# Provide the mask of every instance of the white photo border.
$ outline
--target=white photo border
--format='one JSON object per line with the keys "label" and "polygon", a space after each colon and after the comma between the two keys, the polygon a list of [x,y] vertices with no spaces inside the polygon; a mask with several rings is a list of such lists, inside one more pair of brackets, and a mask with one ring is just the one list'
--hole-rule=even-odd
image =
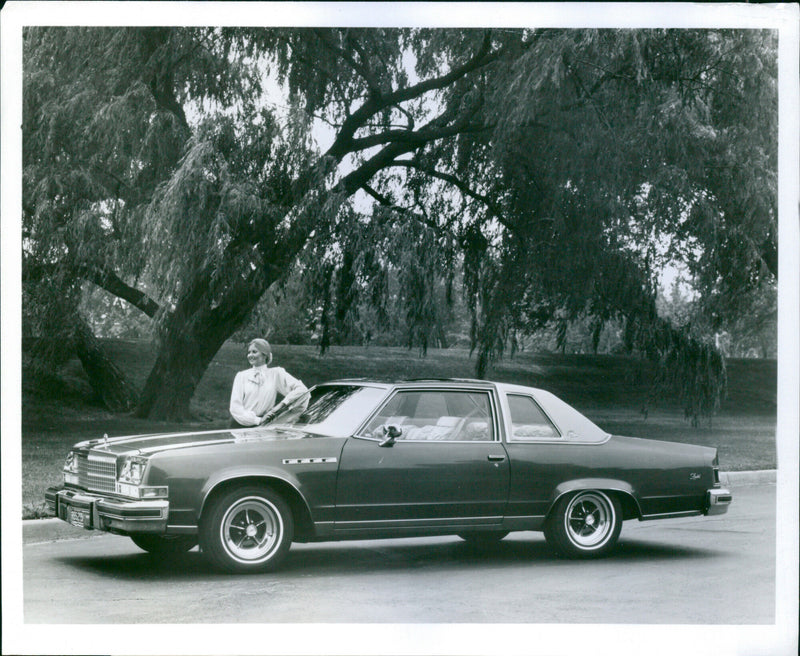
{"label": "white photo border", "polygon": [[[798,191],[800,180],[798,149],[798,85],[798,9],[796,5],[665,3],[527,3],[103,2],[8,2],[0,15],[2,151],[2,206],[2,418],[2,541],[3,653],[30,654],[116,653],[123,654],[314,654],[572,654],[580,644],[591,644],[590,654],[640,653],[645,646],[648,654],[796,654],[798,618],[798,408],[800,397],[800,304]],[[222,625],[136,625],[82,625],[78,633],[63,625],[28,625],[23,622],[21,508],[20,276],[21,152],[22,27],[40,25],[249,25],[304,26],[309,25],[479,27],[489,26],[677,28],[701,27],[762,28],[779,30],[779,275],[778,452],[776,624],[763,626],[562,625],[382,624],[269,625],[270,644],[263,643],[263,625],[235,625],[237,640],[233,645]],[[738,591],[711,589],[708,602],[713,604]]]}

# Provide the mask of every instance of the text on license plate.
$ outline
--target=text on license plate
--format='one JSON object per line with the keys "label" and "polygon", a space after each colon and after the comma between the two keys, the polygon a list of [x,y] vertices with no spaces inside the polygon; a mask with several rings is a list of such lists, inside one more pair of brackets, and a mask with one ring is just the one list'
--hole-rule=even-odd
{"label": "text on license plate", "polygon": [[89,525],[89,514],[86,510],[70,508],[68,511],[68,517],[67,519],[69,523],[77,527],[84,528]]}

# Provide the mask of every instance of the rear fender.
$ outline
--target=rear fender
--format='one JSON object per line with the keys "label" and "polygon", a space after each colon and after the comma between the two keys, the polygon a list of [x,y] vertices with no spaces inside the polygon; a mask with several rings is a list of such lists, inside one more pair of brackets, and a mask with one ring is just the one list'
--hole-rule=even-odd
{"label": "rear fender", "polygon": [[622,505],[625,518],[641,518],[642,514],[641,509],[636,493],[629,483],[617,479],[601,478],[583,478],[563,482],[554,489],[551,495],[546,515],[549,517],[556,503],[565,495],[584,490],[596,490],[616,493],[619,500]]}

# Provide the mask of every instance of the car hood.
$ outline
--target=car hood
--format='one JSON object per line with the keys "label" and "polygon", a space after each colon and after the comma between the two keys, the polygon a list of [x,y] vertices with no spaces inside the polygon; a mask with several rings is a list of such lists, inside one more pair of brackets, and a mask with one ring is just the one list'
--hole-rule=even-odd
{"label": "car hood", "polygon": [[252,427],[254,428],[230,429],[196,432],[150,434],[88,440],[75,445],[75,449],[99,451],[117,455],[128,454],[137,454],[148,455],[164,451],[230,443],[258,441],[263,442],[281,442],[300,439],[317,438],[322,436],[288,427]]}

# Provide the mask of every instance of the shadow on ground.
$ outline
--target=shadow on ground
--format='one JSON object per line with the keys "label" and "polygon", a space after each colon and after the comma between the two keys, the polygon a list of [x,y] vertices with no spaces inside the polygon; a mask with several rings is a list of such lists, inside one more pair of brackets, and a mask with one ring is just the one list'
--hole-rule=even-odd
{"label": "shadow on ground", "polygon": [[[478,547],[455,538],[434,543],[414,541],[403,544],[378,541],[303,545],[294,545],[278,571],[252,575],[237,575],[247,577],[290,578],[299,574],[305,576],[346,576],[356,573],[384,573],[424,569],[442,573],[463,568],[474,570],[503,568],[528,564],[532,568],[542,565],[572,568],[590,566],[589,562],[558,556],[541,537],[506,539],[495,545]],[[223,573],[213,568],[196,548],[188,553],[169,557],[140,553],[94,557],[65,557],[58,560],[69,566],[79,568],[93,574],[121,579],[156,580],[209,578],[238,576]],[[612,555],[592,562],[624,561],[634,565],[638,562],[672,561],[676,563],[719,556],[722,551],[688,547],[676,544],[663,544],[623,538]]]}

